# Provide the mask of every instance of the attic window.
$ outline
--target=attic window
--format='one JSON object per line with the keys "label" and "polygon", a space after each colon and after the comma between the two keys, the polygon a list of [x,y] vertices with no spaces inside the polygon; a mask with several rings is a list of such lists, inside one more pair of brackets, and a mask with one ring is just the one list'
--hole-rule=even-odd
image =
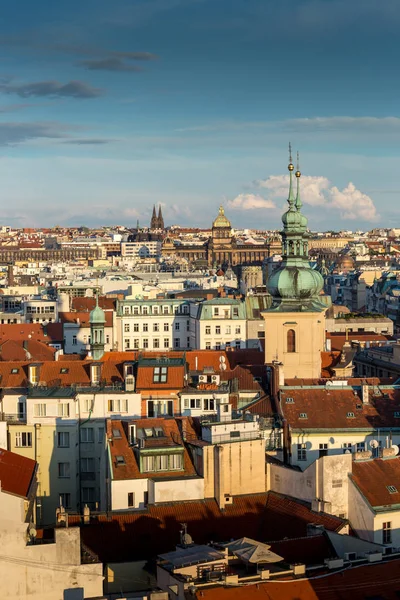
{"label": "attic window", "polygon": [[69,371],[69,369],[64,367],[65,368],[61,368],[60,371],[61,374],[67,374]]}
{"label": "attic window", "polygon": [[114,438],[118,438],[118,439],[122,438],[122,437],[121,433],[119,429],[114,429],[112,430],[113,436]]}
{"label": "attic window", "polygon": [[386,486],[388,491],[389,491],[390,494],[398,493],[398,491],[396,487],[391,485],[387,485],[389,486]]}
{"label": "attic window", "polygon": [[307,419],[308,417],[307,418],[307,413],[300,413],[299,416],[300,419]]}
{"label": "attic window", "polygon": [[125,464],[125,460],[124,456],[120,455],[119,455],[117,456],[116,457],[116,463],[117,465],[121,465]]}
{"label": "attic window", "polygon": [[19,371],[19,369],[17,368],[12,368],[11,370],[11,374],[17,374]]}
{"label": "attic window", "polygon": [[287,397],[286,399],[286,403],[294,403],[294,399],[291,397]]}
{"label": "attic window", "polygon": [[353,412],[348,412],[347,414],[347,418],[354,418],[355,416]]}
{"label": "attic window", "polygon": [[153,383],[165,383],[167,382],[167,378],[168,368],[166,367],[154,367],[153,378]]}

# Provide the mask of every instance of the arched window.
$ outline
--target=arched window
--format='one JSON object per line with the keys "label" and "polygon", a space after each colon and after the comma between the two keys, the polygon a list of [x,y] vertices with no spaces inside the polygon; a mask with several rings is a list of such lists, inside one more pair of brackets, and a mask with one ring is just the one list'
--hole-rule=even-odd
{"label": "arched window", "polygon": [[289,329],[287,333],[287,351],[288,353],[292,353],[296,352],[296,334],[294,330],[293,329]]}

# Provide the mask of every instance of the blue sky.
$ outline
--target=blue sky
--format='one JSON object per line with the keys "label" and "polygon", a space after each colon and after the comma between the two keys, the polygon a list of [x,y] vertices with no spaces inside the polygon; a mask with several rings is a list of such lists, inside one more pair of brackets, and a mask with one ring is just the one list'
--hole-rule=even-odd
{"label": "blue sky", "polygon": [[162,204],[167,224],[202,226],[210,224],[222,202],[234,226],[279,228],[287,181],[287,143],[301,151],[303,202],[312,229],[370,229],[375,226],[398,226],[400,127],[398,66],[400,13],[397,0],[296,0],[70,0],[66,2],[21,0],[4,4],[0,18],[0,168],[3,223],[21,226],[136,224],[137,218],[147,225],[153,204]]}

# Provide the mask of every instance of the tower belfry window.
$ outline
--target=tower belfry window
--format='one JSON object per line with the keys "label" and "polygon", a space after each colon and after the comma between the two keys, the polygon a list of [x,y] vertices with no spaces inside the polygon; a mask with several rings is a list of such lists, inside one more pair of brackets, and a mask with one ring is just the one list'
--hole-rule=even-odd
{"label": "tower belfry window", "polygon": [[295,330],[291,329],[289,329],[287,333],[287,352],[290,353],[295,353],[296,351],[296,334]]}

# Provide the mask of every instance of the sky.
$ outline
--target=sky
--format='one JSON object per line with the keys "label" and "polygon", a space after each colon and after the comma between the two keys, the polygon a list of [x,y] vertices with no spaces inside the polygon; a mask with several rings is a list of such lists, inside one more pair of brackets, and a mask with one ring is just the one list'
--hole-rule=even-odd
{"label": "sky", "polygon": [[0,162],[1,224],[27,227],[119,224],[129,226],[148,225],[154,203],[162,206],[166,225],[209,226],[222,204],[234,227],[269,229],[280,227],[288,185],[288,142],[300,155],[302,198],[311,229],[366,229],[399,226],[400,158],[400,80],[398,70],[400,13],[397,0],[175,0],[70,0],[66,2],[20,0],[3,4],[0,16]]}

